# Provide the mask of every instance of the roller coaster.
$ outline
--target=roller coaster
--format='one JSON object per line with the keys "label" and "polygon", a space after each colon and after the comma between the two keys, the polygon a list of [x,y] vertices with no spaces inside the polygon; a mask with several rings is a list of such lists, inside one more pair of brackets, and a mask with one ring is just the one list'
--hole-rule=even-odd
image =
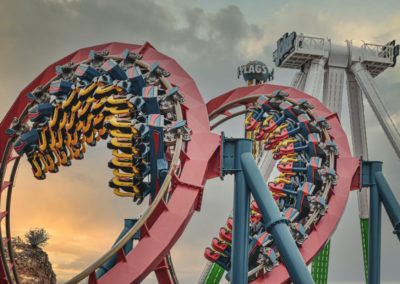
{"label": "roller coaster", "polygon": [[[316,261],[318,254],[324,251],[342,216],[351,190],[370,187],[377,200],[376,206],[382,202],[390,216],[397,235],[400,229],[400,212],[399,205],[381,173],[379,164],[360,161],[359,157],[352,156],[346,134],[340,124],[339,117],[316,98],[300,90],[299,86],[292,87],[273,85],[265,82],[273,78],[273,71],[253,80],[246,75],[247,86],[232,90],[205,103],[193,79],[171,58],[159,52],[149,42],[142,45],[111,43],[81,49],[50,65],[21,92],[0,124],[1,188],[5,210],[0,214],[0,220],[5,223],[5,232],[0,230],[1,241],[0,283],[20,283],[11,245],[11,200],[19,163],[26,159],[31,166],[34,178],[45,181],[47,175],[62,172],[62,167],[70,167],[101,140],[106,140],[111,158],[108,165],[112,177],[108,185],[116,196],[128,198],[139,204],[148,199],[149,205],[139,219],[126,219],[123,230],[111,249],[66,283],[140,283],[153,271],[159,283],[178,283],[170,252],[195,212],[201,210],[203,191],[207,180],[231,174],[235,176],[234,201],[233,212],[205,250],[204,255],[210,262],[200,279],[200,283],[219,283],[223,275],[233,283],[313,283],[327,283],[319,273],[310,274],[306,265]],[[245,138],[230,138],[211,132],[214,128],[235,117],[245,116]],[[379,277],[379,247],[375,241],[370,241],[370,276]],[[375,219],[370,222],[371,233],[379,235],[380,212],[371,211]],[[278,174],[274,180],[268,180],[274,166]],[[255,61],[249,64],[261,64]]]}

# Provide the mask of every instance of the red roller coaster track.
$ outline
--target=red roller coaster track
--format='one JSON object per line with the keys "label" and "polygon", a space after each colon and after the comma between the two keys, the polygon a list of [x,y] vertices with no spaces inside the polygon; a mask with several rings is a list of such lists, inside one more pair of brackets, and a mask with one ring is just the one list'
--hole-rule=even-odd
{"label": "red roller coaster track", "polygon": [[[172,59],[158,52],[148,43],[141,45],[111,43],[81,49],[51,65],[45,70],[21,92],[3,119],[0,125],[0,157],[3,162],[2,184],[1,189],[11,191],[13,180],[4,181],[5,166],[14,160],[5,131],[10,125],[14,117],[21,117],[29,103],[25,95],[38,86],[46,83],[55,76],[55,66],[64,64],[71,61],[77,63],[87,59],[90,50],[101,51],[107,49],[111,55],[120,54],[126,48],[133,52],[143,55],[143,59],[148,63],[159,62],[160,66],[171,73],[169,80],[173,86],[178,86],[185,99],[182,105],[183,116],[192,132],[190,141],[183,147],[180,157],[180,174],[173,174],[170,198],[166,203],[163,199],[156,204],[154,209],[141,227],[141,239],[128,255],[121,254],[115,266],[97,281],[94,276],[95,268],[84,276],[89,276],[89,283],[139,283],[151,272],[155,270],[159,283],[172,283],[165,261],[165,257],[184,231],[193,213],[201,208],[202,194],[206,180],[219,176],[219,152],[220,136],[211,133],[208,115],[213,119],[220,115],[230,116],[229,109],[254,102],[259,95],[271,93],[279,89],[286,91],[292,99],[306,99],[315,107],[314,111],[319,116],[325,117],[331,126],[330,134],[340,150],[340,155],[337,159],[337,172],[340,177],[330,199],[328,212],[320,221],[313,232],[299,250],[308,264],[332,235],[344,211],[354,174],[358,166],[358,160],[351,157],[347,138],[336,115],[332,113],[317,100],[310,96],[295,89],[282,86],[264,84],[259,86],[238,88],[212,100],[206,106],[193,79]],[[280,265],[271,272],[259,277],[254,283],[264,283],[266,279],[271,283],[281,283],[287,281],[289,277],[284,266]],[[3,258],[0,264],[1,283],[9,283],[5,267],[12,265]],[[6,211],[2,215],[6,216],[10,212]]]}

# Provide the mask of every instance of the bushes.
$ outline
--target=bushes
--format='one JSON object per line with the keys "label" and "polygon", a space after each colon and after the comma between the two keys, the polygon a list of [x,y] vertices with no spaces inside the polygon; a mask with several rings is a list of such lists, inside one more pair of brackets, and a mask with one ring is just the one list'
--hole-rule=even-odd
{"label": "bushes", "polygon": [[46,245],[50,237],[44,228],[39,228],[41,229],[30,229],[25,235],[25,240],[27,244],[34,248],[42,247]]}

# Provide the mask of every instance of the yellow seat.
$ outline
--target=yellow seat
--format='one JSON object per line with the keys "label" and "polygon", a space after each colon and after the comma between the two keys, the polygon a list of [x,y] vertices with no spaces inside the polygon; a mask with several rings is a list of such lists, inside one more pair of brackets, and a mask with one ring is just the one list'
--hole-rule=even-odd
{"label": "yellow seat", "polygon": [[132,133],[123,133],[118,130],[111,130],[110,133],[111,136],[115,138],[130,139],[134,136]]}
{"label": "yellow seat", "polygon": [[120,159],[132,159],[132,154],[122,153],[120,152],[116,149],[112,151],[112,155],[115,157],[119,158]]}
{"label": "yellow seat", "polygon": [[41,152],[43,152],[47,149],[48,143],[46,135],[46,132],[48,128],[46,125],[41,131],[40,133],[39,144],[39,148]]}
{"label": "yellow seat", "polygon": [[72,103],[77,96],[78,94],[76,90],[73,90],[70,94],[68,98],[62,102],[62,107],[63,109],[67,109]]}
{"label": "yellow seat", "polygon": [[122,188],[126,188],[130,189],[135,193],[139,195],[140,193],[140,191],[138,187],[134,185],[133,184],[131,180],[127,179],[121,179],[117,177],[113,177],[111,181],[115,186]]}
{"label": "yellow seat", "polygon": [[51,117],[49,121],[49,124],[50,128],[54,128],[57,125],[59,117],[59,114],[61,106],[59,105],[57,105],[53,110],[52,116]]}
{"label": "yellow seat", "polygon": [[40,154],[36,152],[30,157],[28,157],[28,161],[31,165],[32,171],[34,175],[35,178],[40,179],[45,179],[46,176],[45,175],[44,170],[43,172],[41,161],[39,157]]}
{"label": "yellow seat", "polygon": [[73,107],[72,105],[71,112],[74,113],[78,112],[78,111],[81,107],[82,106],[82,102],[81,101],[77,101],[77,102]]}
{"label": "yellow seat", "polygon": [[113,175],[119,178],[132,178],[136,176],[136,174],[134,173],[127,173],[121,172],[117,169],[114,169],[113,171]]}
{"label": "yellow seat", "polygon": [[132,192],[126,192],[122,191],[119,189],[115,188],[114,190],[114,194],[120,197],[134,197],[132,198],[136,197],[136,193]]}
{"label": "yellow seat", "polygon": [[80,90],[78,95],[79,97],[80,98],[87,97],[90,93],[92,91],[98,86],[98,83],[96,82],[92,82],[91,84]]}

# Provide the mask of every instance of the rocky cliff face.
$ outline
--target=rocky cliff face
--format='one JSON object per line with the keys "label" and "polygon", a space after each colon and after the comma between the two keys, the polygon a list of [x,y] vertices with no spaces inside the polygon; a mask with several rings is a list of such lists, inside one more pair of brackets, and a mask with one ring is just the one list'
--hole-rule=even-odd
{"label": "rocky cliff face", "polygon": [[18,237],[12,239],[12,245],[14,253],[14,257],[16,266],[21,284],[51,284],[56,283],[56,276],[52,268],[52,264],[49,260],[47,253],[39,247],[33,247],[21,240],[22,239]]}

